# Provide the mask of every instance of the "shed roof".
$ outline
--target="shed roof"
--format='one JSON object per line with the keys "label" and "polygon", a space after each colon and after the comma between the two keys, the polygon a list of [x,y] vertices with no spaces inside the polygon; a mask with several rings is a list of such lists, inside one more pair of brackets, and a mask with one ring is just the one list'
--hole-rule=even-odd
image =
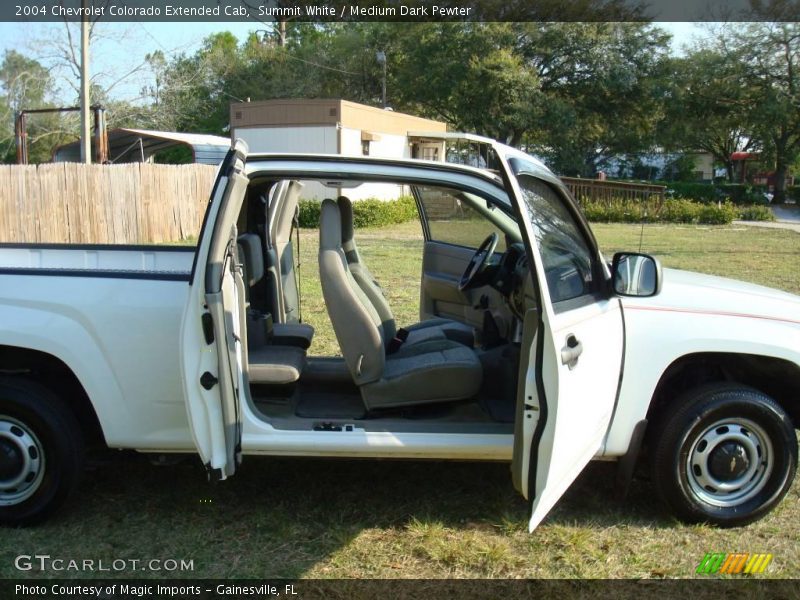
{"label": "shed roof", "polygon": [[[231,146],[231,140],[226,137],[205,134],[185,133],[126,128],[116,128],[108,131],[109,161],[113,163],[136,162],[144,162],[155,153],[168,148],[180,145],[188,146],[193,154],[195,163],[219,164]],[[54,162],[76,162],[80,160],[80,139],[60,146],[54,151],[53,158]]]}

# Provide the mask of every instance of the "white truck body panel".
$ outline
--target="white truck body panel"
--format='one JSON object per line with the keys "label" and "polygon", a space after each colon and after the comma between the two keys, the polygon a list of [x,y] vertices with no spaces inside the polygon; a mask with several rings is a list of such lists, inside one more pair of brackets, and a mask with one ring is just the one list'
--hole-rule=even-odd
{"label": "white truck body panel", "polygon": [[186,280],[135,279],[99,271],[92,275],[63,276],[42,270],[40,275],[18,275],[5,272],[0,276],[0,341],[3,345],[40,351],[60,359],[77,377],[93,404],[108,444],[113,447],[153,450],[185,450],[192,447],[180,378],[181,369],[178,350],[180,325],[189,286]]}
{"label": "white truck body panel", "polygon": [[618,456],[626,452],[634,425],[645,416],[661,376],[673,362],[684,356],[697,353],[734,353],[779,358],[800,365],[800,297],[777,290],[724,278],[669,269],[665,269],[663,286],[660,294],[652,298],[624,298],[623,303],[626,326],[626,349],[622,383],[618,405],[603,451],[605,455]]}

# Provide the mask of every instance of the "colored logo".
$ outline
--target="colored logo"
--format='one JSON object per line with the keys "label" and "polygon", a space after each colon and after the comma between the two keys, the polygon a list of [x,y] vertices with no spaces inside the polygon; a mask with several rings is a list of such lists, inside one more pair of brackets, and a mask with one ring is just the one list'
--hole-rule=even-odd
{"label": "colored logo", "polygon": [[708,575],[717,574],[758,574],[763,573],[773,558],[773,554],[759,553],[706,553],[697,568],[695,573]]}

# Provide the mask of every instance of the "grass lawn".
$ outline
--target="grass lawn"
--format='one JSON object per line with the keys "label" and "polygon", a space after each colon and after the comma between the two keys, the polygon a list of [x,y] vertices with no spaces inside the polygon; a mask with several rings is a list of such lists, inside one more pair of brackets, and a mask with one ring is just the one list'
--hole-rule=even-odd
{"label": "grass lawn", "polygon": [[[636,478],[624,504],[613,500],[614,465],[605,463],[590,465],[533,535],[527,533],[528,508],[512,489],[508,464],[335,460],[246,457],[241,472],[229,481],[209,486],[196,459],[171,467],[152,467],[144,457],[122,453],[88,471],[79,495],[57,517],[38,528],[2,531],[0,546],[0,577],[17,577],[12,558],[23,553],[82,559],[193,559],[195,572],[169,575],[204,577],[378,577],[382,578],[503,577],[691,577],[705,552],[769,552],[775,555],[767,574],[773,577],[800,577],[800,486],[796,483],[782,504],[769,517],[747,528],[727,530],[677,524],[655,500],[645,472]],[[800,235],[794,232],[752,228],[671,226],[646,226],[642,249],[660,256],[665,265],[735,277],[800,293]],[[416,321],[422,240],[418,224],[358,232],[363,256],[384,287],[401,323]],[[316,267],[317,234],[306,230],[302,235],[303,316],[317,331],[312,351],[320,355],[338,351],[322,301]],[[605,252],[639,249],[639,226],[596,225],[594,229]],[[146,573],[121,572],[117,576],[140,576]]]}

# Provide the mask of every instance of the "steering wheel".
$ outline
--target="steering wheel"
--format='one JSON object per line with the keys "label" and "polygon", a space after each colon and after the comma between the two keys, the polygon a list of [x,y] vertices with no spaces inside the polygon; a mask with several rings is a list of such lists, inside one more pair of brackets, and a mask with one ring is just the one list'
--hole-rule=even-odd
{"label": "steering wheel", "polygon": [[460,280],[458,287],[459,291],[464,291],[474,286],[479,275],[483,273],[488,265],[494,253],[498,243],[499,237],[497,233],[493,232],[480,244],[467,266]]}

